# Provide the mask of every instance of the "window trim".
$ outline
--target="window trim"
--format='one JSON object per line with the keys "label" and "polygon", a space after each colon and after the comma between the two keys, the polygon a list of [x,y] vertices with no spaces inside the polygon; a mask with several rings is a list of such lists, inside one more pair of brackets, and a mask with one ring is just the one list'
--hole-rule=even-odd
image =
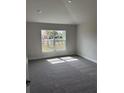
{"label": "window trim", "polygon": [[[51,29],[41,29],[40,34],[41,32],[40,37],[40,41],[41,49],[42,53],[47,53],[60,52],[66,51],[67,47],[67,31],[66,30],[58,29],[53,29],[55,30]],[[45,30],[53,30],[54,32],[57,31],[65,31],[65,41],[64,39],[65,42],[64,49],[62,49],[58,50],[54,48],[53,50],[53,51],[44,52],[42,46],[42,31]],[[54,46],[55,48],[55,36],[54,38]]]}

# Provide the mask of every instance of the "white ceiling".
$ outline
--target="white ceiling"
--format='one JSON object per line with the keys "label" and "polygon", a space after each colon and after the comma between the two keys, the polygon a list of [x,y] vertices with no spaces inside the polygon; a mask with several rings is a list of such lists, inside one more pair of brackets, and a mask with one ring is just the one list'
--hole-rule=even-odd
{"label": "white ceiling", "polygon": [[[70,5],[67,1],[69,0],[27,0],[26,11],[27,11],[26,14],[26,20],[30,22],[35,22],[50,23],[67,24],[77,24],[85,22],[92,19],[96,18],[97,14],[97,0],[72,0],[72,2]],[[37,10],[41,10],[42,12],[40,15],[39,13],[38,15]]]}

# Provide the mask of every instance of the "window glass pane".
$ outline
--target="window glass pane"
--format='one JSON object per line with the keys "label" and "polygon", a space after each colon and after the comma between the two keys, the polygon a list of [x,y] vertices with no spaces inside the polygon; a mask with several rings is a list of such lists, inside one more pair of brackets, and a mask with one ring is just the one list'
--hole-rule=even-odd
{"label": "window glass pane", "polygon": [[54,34],[52,30],[42,30],[42,44],[41,42],[42,46],[42,52],[50,52],[54,51]]}
{"label": "window glass pane", "polygon": [[58,50],[65,50],[66,42],[66,32],[62,30],[58,30],[60,31],[55,31],[55,49]]}

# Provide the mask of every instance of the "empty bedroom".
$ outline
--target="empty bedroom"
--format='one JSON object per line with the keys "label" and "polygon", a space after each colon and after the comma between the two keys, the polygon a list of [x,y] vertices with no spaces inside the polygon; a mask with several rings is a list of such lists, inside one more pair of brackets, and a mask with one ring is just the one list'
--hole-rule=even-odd
{"label": "empty bedroom", "polygon": [[27,82],[26,91],[28,93],[97,93],[97,0],[26,0],[26,53],[27,59],[26,68],[26,84]]}

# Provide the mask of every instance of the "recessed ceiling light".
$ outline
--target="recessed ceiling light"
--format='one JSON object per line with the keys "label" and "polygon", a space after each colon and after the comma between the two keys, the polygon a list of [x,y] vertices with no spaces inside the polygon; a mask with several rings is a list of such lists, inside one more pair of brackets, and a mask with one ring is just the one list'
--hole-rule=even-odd
{"label": "recessed ceiling light", "polygon": [[43,12],[41,10],[37,10],[37,13],[40,14]]}
{"label": "recessed ceiling light", "polygon": [[72,0],[68,0],[68,3],[72,3]]}

